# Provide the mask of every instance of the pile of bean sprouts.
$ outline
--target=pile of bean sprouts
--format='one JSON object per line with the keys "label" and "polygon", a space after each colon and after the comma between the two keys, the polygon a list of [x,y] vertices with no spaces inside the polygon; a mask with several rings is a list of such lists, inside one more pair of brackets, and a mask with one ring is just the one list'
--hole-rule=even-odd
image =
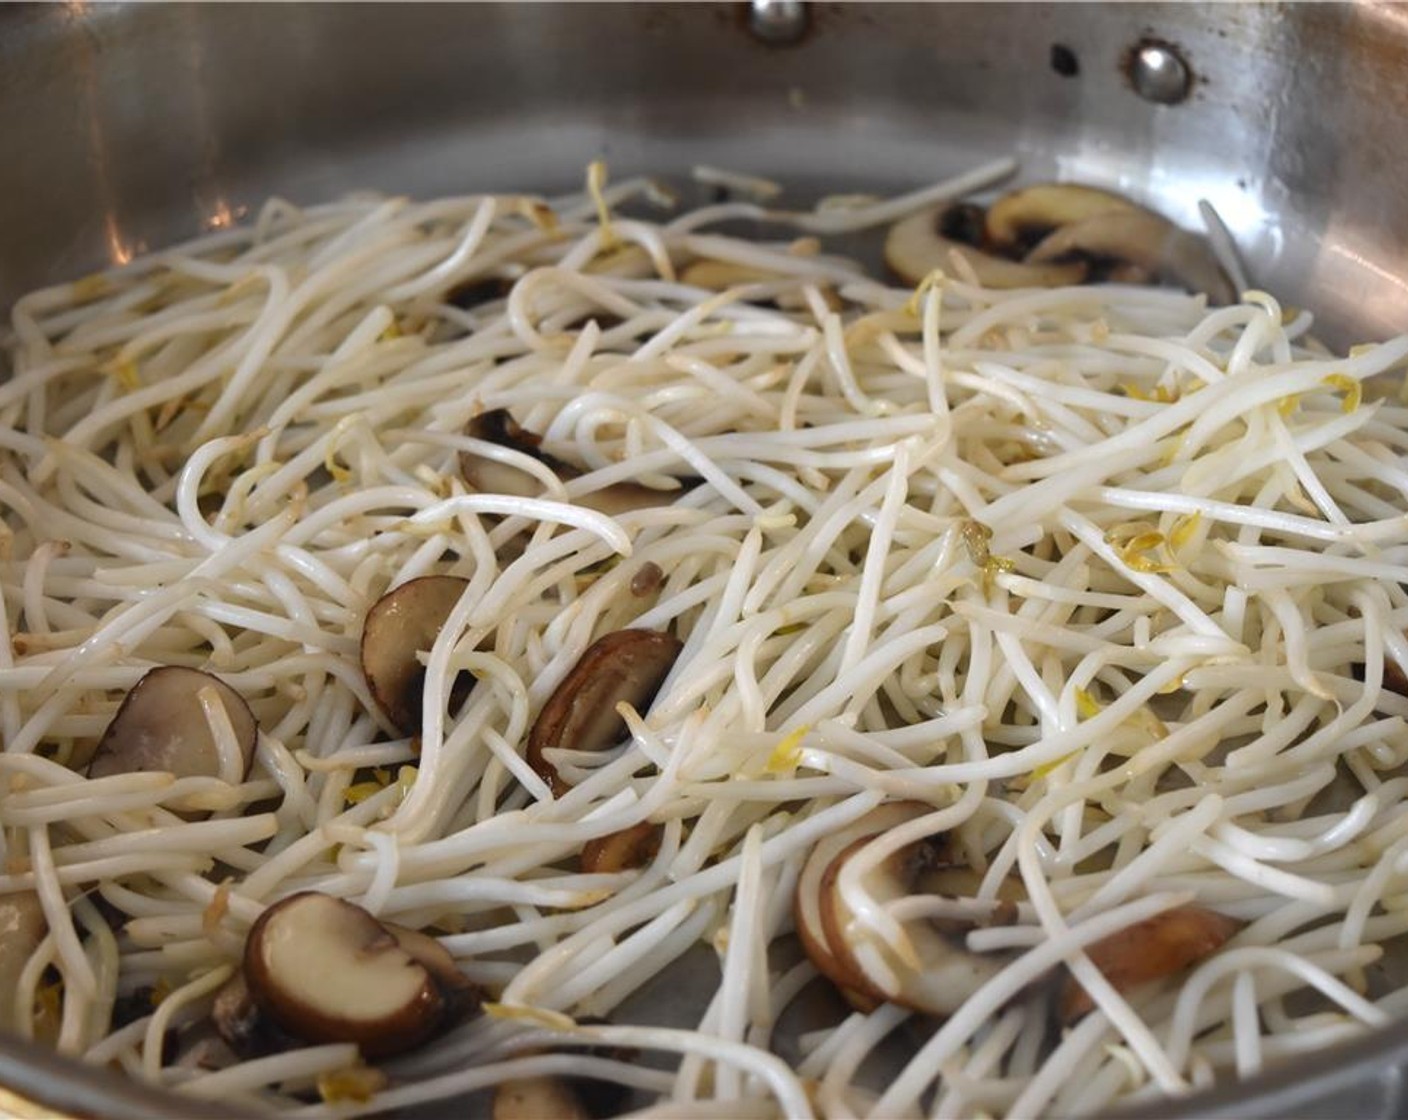
{"label": "pile of bean sprouts", "polygon": [[[1408,411],[1395,397],[1408,337],[1332,355],[1309,337],[1310,318],[1255,290],[1223,309],[1183,292],[1116,286],[994,292],[954,269],[901,291],[832,252],[826,240],[989,185],[1012,168],[1000,164],[887,203],[853,198],[792,215],[738,199],[675,214],[649,180],[600,183],[572,197],[355,198],[304,208],[272,200],[252,223],[22,298],[14,308],[0,399],[0,808],[5,858],[0,894],[37,891],[49,929],[10,998],[22,1033],[188,1095],[313,1116],[354,1115],[451,1097],[524,1075],[582,1072],[620,1081],[656,1116],[1074,1115],[1235,1078],[1389,1021],[1408,999],[1373,983],[1385,942],[1408,931],[1408,700],[1383,686],[1386,667],[1408,667]],[[970,950],[1012,953],[1012,963],[945,1022],[887,1005],[807,1022],[787,1054],[778,1023],[819,977],[792,940],[793,886],[813,842],[895,798],[933,805],[906,837],[953,831],[991,899],[1014,876],[1026,893],[1014,924],[971,931]],[[214,991],[237,969],[246,930],[272,900],[313,888],[436,936],[489,995],[489,1011],[385,1070],[371,1092],[327,1093],[359,1060],[354,1045],[317,1045],[239,1063],[205,1027]],[[85,760],[129,687],[162,663],[209,670],[244,695],[262,728],[250,777],[84,776]],[[553,752],[572,789],[556,799],[521,754],[542,703],[595,637],[627,626],[671,631],[685,646],[648,714],[626,710],[631,739],[608,753]],[[423,733],[399,738],[375,709],[357,661],[365,611],[387,589],[432,572],[465,577],[471,585],[427,654]],[[1173,982],[1122,994],[1100,979],[1082,946],[1190,900],[1247,923],[1225,948]],[[617,1010],[701,947],[719,962],[717,994],[668,1025],[643,1025]],[[664,825],[659,853],[642,870],[583,875],[574,861],[585,841],[648,820]],[[471,417],[501,407],[583,473],[564,481],[526,456],[463,435]],[[470,493],[456,466],[464,449],[534,472],[541,498]],[[1088,986],[1097,1009],[1066,1031],[1053,1028],[1048,977],[1069,968]],[[661,505],[610,517],[573,498],[625,479],[661,488]],[[890,939],[913,899],[877,907],[850,881],[852,911]],[[680,279],[697,258],[737,264],[739,283],[715,292]],[[460,671],[479,681],[461,708],[448,701]]]}

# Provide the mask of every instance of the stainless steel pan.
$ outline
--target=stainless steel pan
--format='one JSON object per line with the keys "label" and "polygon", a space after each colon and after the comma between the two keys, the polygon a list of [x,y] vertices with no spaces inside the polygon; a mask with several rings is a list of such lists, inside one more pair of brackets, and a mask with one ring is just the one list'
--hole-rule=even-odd
{"label": "stainless steel pan", "polygon": [[[1005,153],[1020,156],[1025,178],[1062,177],[1115,186],[1196,227],[1198,199],[1210,199],[1233,232],[1257,283],[1320,314],[1321,334],[1332,340],[1389,335],[1408,326],[1408,8],[1389,3],[1210,5],[759,5],[283,6],[92,5],[75,1],[0,9],[0,306],[28,289],[236,219],[271,193],[314,202],[357,187],[425,194],[471,189],[572,187],[589,159],[605,156],[614,171],[683,176],[699,162],[780,178],[795,195],[910,187]],[[1169,1105],[1167,1116],[1408,1115],[1401,1085],[1408,1058],[1408,1025],[1203,1100]],[[0,1112],[125,1117],[190,1116],[191,1105],[0,1039]]]}

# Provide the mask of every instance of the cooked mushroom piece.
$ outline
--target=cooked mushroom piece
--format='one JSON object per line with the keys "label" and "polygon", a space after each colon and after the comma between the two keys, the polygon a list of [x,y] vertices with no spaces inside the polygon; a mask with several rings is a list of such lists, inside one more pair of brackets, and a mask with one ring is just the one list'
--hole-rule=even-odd
{"label": "cooked mushroom piece", "polygon": [[439,987],[446,1001],[448,1015],[454,1018],[479,1005],[481,998],[481,991],[456,965],[453,957],[437,939],[425,933],[392,922],[382,922],[383,927],[394,937],[401,948],[426,969]]}
{"label": "cooked mushroom piece", "polygon": [[1386,657],[1384,661],[1383,678],[1383,688],[1402,696],[1408,696],[1408,676],[1395,660]]}
{"label": "cooked mushroom piece", "polygon": [[679,279],[681,283],[716,291],[722,291],[735,285],[774,281],[784,278],[782,274],[734,262],[709,259],[700,259],[689,264],[680,272]]}
{"label": "cooked mushroom piece", "polygon": [[[540,436],[521,427],[506,409],[494,409],[483,413],[470,420],[465,429],[466,436],[519,452],[541,462],[561,478],[575,477],[576,471],[570,465],[542,450]],[[460,451],[458,457],[461,475],[469,486],[479,492],[530,497],[540,495],[541,486],[531,475],[493,459],[467,451]]]}
{"label": "cooked mushroom piece", "polygon": [[884,247],[884,258],[889,268],[910,285],[918,284],[935,269],[952,270],[952,254],[961,254],[983,286],[994,288],[1051,287],[1079,283],[1086,278],[1087,268],[1083,261],[1032,264],[1005,259],[954,239],[948,231],[951,208],[942,207],[918,212],[894,224],[888,232]]}
{"label": "cooked mushroom piece", "polygon": [[[949,1015],[1010,962],[1006,954],[976,954],[966,949],[964,938],[977,921],[953,919],[920,919],[906,922],[904,928],[914,955],[908,962],[878,941],[869,941],[858,926],[839,888],[839,877],[846,864],[875,837],[861,837],[832,859],[819,881],[820,915],[827,944],[843,970],[856,977],[856,988],[873,998],[896,1003],[916,1011],[943,1016]],[[911,843],[882,861],[864,880],[868,892],[879,905],[917,893],[916,885],[926,872],[955,863],[944,836]],[[1011,903],[997,902],[990,908],[989,921],[1001,921],[1010,914]]]}
{"label": "cooked mushroom piece", "polygon": [[984,218],[984,232],[987,243],[996,251],[1021,256],[1056,229],[1102,215],[1141,209],[1138,205],[1121,194],[1085,185],[1047,182],[1033,185],[1004,194],[990,205]]}
{"label": "cooked mushroom piece", "polygon": [[559,797],[571,787],[543,754],[547,749],[568,748],[580,751],[603,751],[621,742],[627,730],[616,706],[624,701],[643,713],[647,709],[682,648],[682,642],[667,633],[628,629],[605,634],[590,646],[549,697],[530,730],[526,751],[527,761]]}
{"label": "cooked mushroom piece", "polygon": [[[1242,928],[1242,923],[1218,912],[1195,906],[1186,906],[1167,911],[1132,925],[1086,947],[1088,957],[1118,992],[1126,993],[1143,984],[1175,974],[1216,952]],[[1067,1023],[1075,1022],[1094,1008],[1093,999],[1072,975],[1064,983],[1059,1003],[1060,1018]]]}
{"label": "cooked mushroom piece", "polygon": [[823,876],[834,859],[858,840],[869,839],[932,810],[929,806],[916,802],[896,802],[880,806],[843,828],[819,841],[813,848],[802,868],[794,895],[794,925],[803,949],[817,970],[845,993],[853,994],[874,1006],[878,1001],[861,993],[862,976],[833,952],[823,926],[821,886]]}
{"label": "cooked mushroom piece", "polygon": [[[506,409],[494,409],[481,414],[470,421],[465,430],[468,436],[522,453],[545,465],[564,482],[579,477],[583,472],[541,448],[542,437],[521,427]],[[467,484],[477,492],[529,497],[541,496],[541,485],[527,472],[470,451],[461,451],[458,457],[461,474]],[[655,489],[634,483],[622,482],[582,495],[575,500],[577,504],[613,516],[639,509],[671,504],[678,492]],[[694,480],[684,480],[688,486]]]}
{"label": "cooked mushroom piece", "polygon": [[451,1017],[445,990],[431,970],[403,947],[397,937],[363,908],[320,892],[304,892],[287,897],[267,908],[250,930],[243,958],[244,976],[257,1007],[285,1032],[310,1043],[353,1042],[369,1057],[384,1057],[415,1048],[447,1025]]}
{"label": "cooked mushroom piece", "polygon": [[1214,304],[1228,304],[1237,297],[1232,285],[1204,239],[1181,229],[1159,215],[1141,208],[1126,211],[1106,213],[1058,228],[1035,246],[1025,259],[1030,264],[1046,264],[1064,261],[1102,262],[1106,270],[1123,266],[1135,268],[1155,280],[1178,285],[1193,293],[1205,293]]}
{"label": "cooked mushroom piece", "polygon": [[[469,583],[460,577],[426,576],[410,580],[382,596],[367,613],[360,645],[361,666],[370,691],[389,721],[403,734],[414,735],[420,731],[425,671],[417,655],[430,650],[445,621]],[[451,706],[461,703],[473,684],[466,674],[459,674],[452,686]]]}
{"label": "cooked mushroom piece", "polygon": [[237,1057],[247,1060],[295,1048],[302,1044],[282,1029],[256,1003],[242,972],[237,972],[216,993],[211,1011],[211,1019],[216,1031]]}
{"label": "cooked mushroom piece", "polygon": [[658,853],[661,841],[661,826],[648,821],[642,821],[628,828],[587,841],[583,846],[579,859],[581,873],[609,873],[641,868],[648,864]]}
{"label": "cooked mushroom piece", "polygon": [[505,277],[490,275],[464,281],[449,289],[442,297],[446,303],[464,310],[470,310],[483,304],[504,298],[508,295],[512,287],[512,282]]}
{"label": "cooked mushroom piece", "polygon": [[163,666],[147,671],[128,693],[104,732],[88,768],[88,777],[99,778],[130,772],[168,772],[178,777],[219,777],[221,773],[221,749],[204,704],[218,702],[227,718],[240,759],[237,776],[241,779],[247,774],[255,753],[258,729],[250,709],[238,692],[211,674],[187,667]]}
{"label": "cooked mushroom piece", "polygon": [[0,896],[0,991],[7,998],[0,998],[0,1033],[19,1030],[18,1013],[13,993],[18,990],[19,978],[31,956],[44,938],[49,929],[37,894],[30,890]]}
{"label": "cooked mushroom piece", "polygon": [[[492,1111],[493,1120],[605,1120],[622,1114],[628,1103],[632,1090],[618,1082],[590,1076],[566,1075],[515,1079],[501,1083],[496,1089]],[[577,1053],[628,1063],[636,1062],[640,1053],[632,1048],[607,1045],[585,1047]],[[577,1019],[580,1026],[608,1024],[608,1020],[588,1016]]]}

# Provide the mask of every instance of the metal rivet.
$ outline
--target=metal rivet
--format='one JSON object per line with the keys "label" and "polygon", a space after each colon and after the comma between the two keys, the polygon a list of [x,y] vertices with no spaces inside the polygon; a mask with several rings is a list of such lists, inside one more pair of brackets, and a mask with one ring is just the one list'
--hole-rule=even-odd
{"label": "metal rivet", "polygon": [[1128,65],[1129,78],[1136,93],[1147,101],[1168,105],[1179,103],[1188,96],[1192,78],[1191,70],[1176,48],[1165,42],[1147,40],[1136,44],[1131,50]]}
{"label": "metal rivet", "polygon": [[754,35],[762,41],[771,45],[788,45],[798,42],[805,32],[807,25],[807,9],[802,0],[750,0],[749,26]]}

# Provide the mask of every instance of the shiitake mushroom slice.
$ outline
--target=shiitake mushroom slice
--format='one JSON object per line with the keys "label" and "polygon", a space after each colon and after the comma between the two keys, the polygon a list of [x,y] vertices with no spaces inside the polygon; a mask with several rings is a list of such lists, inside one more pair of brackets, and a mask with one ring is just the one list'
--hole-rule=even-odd
{"label": "shiitake mushroom slice", "polygon": [[356,904],[310,890],[289,896],[268,907],[250,930],[243,957],[243,977],[255,1006],[286,1034],[310,1043],[353,1042],[370,1058],[386,1057],[414,1049],[452,1023],[467,1008],[466,994],[472,990],[437,941],[411,931],[388,927]]}
{"label": "shiitake mushroom slice", "polygon": [[985,287],[1005,289],[1032,287],[1052,287],[1079,283],[1086,278],[1087,266],[1081,261],[1031,264],[1000,257],[970,244],[962,243],[945,234],[953,207],[944,206],[918,212],[894,224],[888,232],[884,246],[884,258],[889,268],[908,284],[916,285],[935,270],[952,271],[952,255],[957,254],[965,260],[980,283]]}
{"label": "shiitake mushroom slice", "polygon": [[526,752],[527,761],[559,797],[570,787],[543,752],[562,747],[583,751],[606,750],[622,741],[627,729],[615,708],[623,701],[644,712],[667,675],[683,645],[671,635],[656,631],[628,629],[606,634],[591,645],[549,697],[530,730]]}
{"label": "shiitake mushroom slice", "polygon": [[[434,575],[412,579],[385,594],[367,612],[360,645],[361,664],[370,692],[388,720],[403,734],[414,735],[420,732],[425,671],[417,655],[430,649],[469,582],[461,577]],[[474,684],[467,674],[459,674],[451,687],[451,707],[461,704]]]}
{"label": "shiitake mushroom slice", "polygon": [[[1169,910],[1131,925],[1088,946],[1085,954],[1118,992],[1126,993],[1144,984],[1178,973],[1215,953],[1243,927],[1242,922],[1201,906],[1189,905]],[[1073,1023],[1094,1008],[1094,1001],[1073,975],[1064,982],[1059,1001],[1058,1013],[1064,1023]]]}
{"label": "shiitake mushroom slice", "polygon": [[239,779],[246,777],[257,746],[258,726],[246,702],[232,687],[209,673],[182,666],[161,666],[147,671],[128,693],[104,733],[88,766],[87,775],[93,779],[134,772],[167,772],[179,777],[218,777],[221,773],[219,748],[202,700],[219,703],[228,719],[242,762]]}
{"label": "shiitake mushroom slice", "polygon": [[[581,476],[583,472],[541,448],[542,438],[518,424],[506,409],[493,409],[470,420],[464,434],[479,440],[516,451],[540,462],[565,482]],[[460,472],[466,483],[475,491],[524,497],[540,497],[543,487],[527,472],[486,456],[465,450],[459,453]],[[628,512],[670,504],[681,491],[656,489],[632,482],[619,482],[579,496],[575,500],[576,504],[613,516]],[[697,485],[697,478],[680,479],[683,487]]]}

